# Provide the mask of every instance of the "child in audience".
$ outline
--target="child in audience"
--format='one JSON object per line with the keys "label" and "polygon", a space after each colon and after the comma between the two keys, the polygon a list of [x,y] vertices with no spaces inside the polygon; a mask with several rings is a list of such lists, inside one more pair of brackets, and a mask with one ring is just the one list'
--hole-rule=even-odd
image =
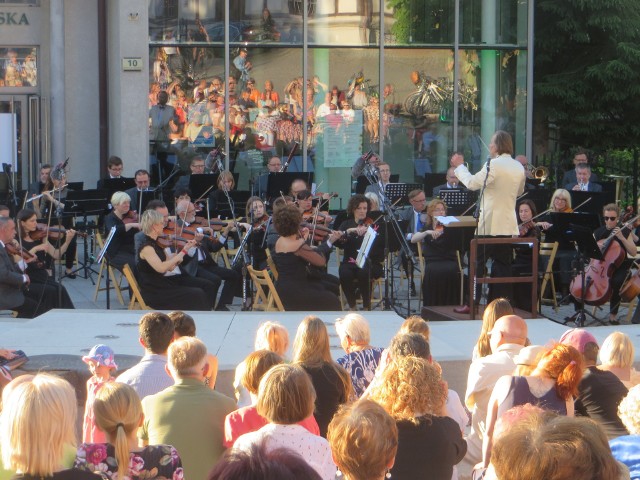
{"label": "child in audience", "polygon": [[82,359],[87,364],[92,376],[87,382],[87,398],[85,408],[83,423],[83,442],[88,443],[106,443],[106,434],[98,428],[96,424],[94,410],[94,403],[97,393],[106,382],[112,382],[116,379],[111,375],[112,370],[117,370],[117,366],[114,360],[114,353],[112,349],[106,345],[99,344],[94,346],[87,356],[83,356]]}

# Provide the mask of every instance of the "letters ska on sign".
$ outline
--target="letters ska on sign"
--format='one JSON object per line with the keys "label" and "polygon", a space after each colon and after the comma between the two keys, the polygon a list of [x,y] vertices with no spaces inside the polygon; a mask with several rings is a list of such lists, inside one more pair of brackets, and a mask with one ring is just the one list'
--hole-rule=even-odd
{"label": "letters ska on sign", "polygon": [[29,25],[29,21],[25,13],[20,14],[15,12],[0,12],[0,25]]}

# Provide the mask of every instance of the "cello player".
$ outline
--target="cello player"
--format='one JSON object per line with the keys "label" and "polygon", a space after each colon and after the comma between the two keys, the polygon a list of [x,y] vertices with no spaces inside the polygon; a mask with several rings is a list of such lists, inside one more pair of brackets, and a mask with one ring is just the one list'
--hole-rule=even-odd
{"label": "cello player", "polygon": [[633,232],[631,232],[625,237],[623,232],[618,223],[619,222],[620,210],[616,204],[611,203],[603,206],[603,215],[605,224],[594,231],[594,238],[598,241],[605,239],[612,235],[614,236],[614,241],[618,242],[625,253],[625,258],[623,262],[613,273],[610,279],[612,291],[610,302],[609,324],[618,325],[617,314],[620,302],[620,289],[625,280],[632,261],[627,258],[627,254],[635,257],[636,253],[636,247],[633,237]]}

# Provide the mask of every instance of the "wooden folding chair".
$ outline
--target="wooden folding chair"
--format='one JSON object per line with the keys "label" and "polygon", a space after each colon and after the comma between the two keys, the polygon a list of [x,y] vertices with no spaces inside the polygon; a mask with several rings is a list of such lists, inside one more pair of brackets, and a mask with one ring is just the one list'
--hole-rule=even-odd
{"label": "wooden folding chair", "polygon": [[[548,257],[548,264],[542,276],[542,282],[540,292],[540,304],[549,304],[553,305],[554,311],[558,311],[558,305],[556,297],[556,291],[554,279],[553,265],[558,248],[558,242],[554,242],[552,243],[540,243],[539,256],[544,257]],[[551,290],[551,297],[545,297],[547,284],[550,284]]]}
{"label": "wooden folding chair", "polygon": [[268,270],[255,270],[250,264],[247,268],[253,282],[256,292],[253,304],[253,310],[270,311],[285,311],[284,307],[275,288],[275,287]]}
{"label": "wooden folding chair", "polygon": [[125,264],[123,268],[123,273],[126,278],[128,283],[131,290],[131,299],[127,309],[131,310],[151,310],[151,308],[145,303],[141,294],[139,286],[135,277],[131,269],[128,264]]}
{"label": "wooden folding chair", "polygon": [[[123,275],[116,276],[117,269],[110,265],[109,264],[108,273],[110,280],[109,289],[114,289],[117,297],[121,305],[125,305],[124,299],[121,291],[121,287]],[[102,277],[106,267],[107,261],[104,257],[100,265],[94,295],[94,303],[97,299],[99,292],[106,291],[106,286],[101,288]],[[104,241],[100,233],[96,231],[96,242],[100,251],[104,246]]]}
{"label": "wooden folding chair", "polygon": [[278,272],[274,261],[272,257],[269,249],[268,248],[264,251],[266,252],[268,269],[271,273],[273,276],[274,280],[278,280]]}

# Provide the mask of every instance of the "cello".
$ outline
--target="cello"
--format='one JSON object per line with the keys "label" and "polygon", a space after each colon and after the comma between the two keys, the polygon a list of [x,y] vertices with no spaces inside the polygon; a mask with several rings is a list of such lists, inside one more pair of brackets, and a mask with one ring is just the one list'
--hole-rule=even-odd
{"label": "cello", "polygon": [[[602,305],[609,301],[612,295],[611,278],[614,273],[622,264],[626,257],[626,252],[620,243],[614,241],[616,236],[613,232],[606,238],[598,242],[602,256],[601,260],[595,259],[591,259],[584,271],[585,279],[585,288],[583,293],[582,288],[581,274],[577,275],[572,281],[570,285],[570,293],[577,300],[583,300],[585,304],[596,306]],[[621,226],[620,230],[624,235],[626,230],[633,226],[640,216],[638,215]]]}

